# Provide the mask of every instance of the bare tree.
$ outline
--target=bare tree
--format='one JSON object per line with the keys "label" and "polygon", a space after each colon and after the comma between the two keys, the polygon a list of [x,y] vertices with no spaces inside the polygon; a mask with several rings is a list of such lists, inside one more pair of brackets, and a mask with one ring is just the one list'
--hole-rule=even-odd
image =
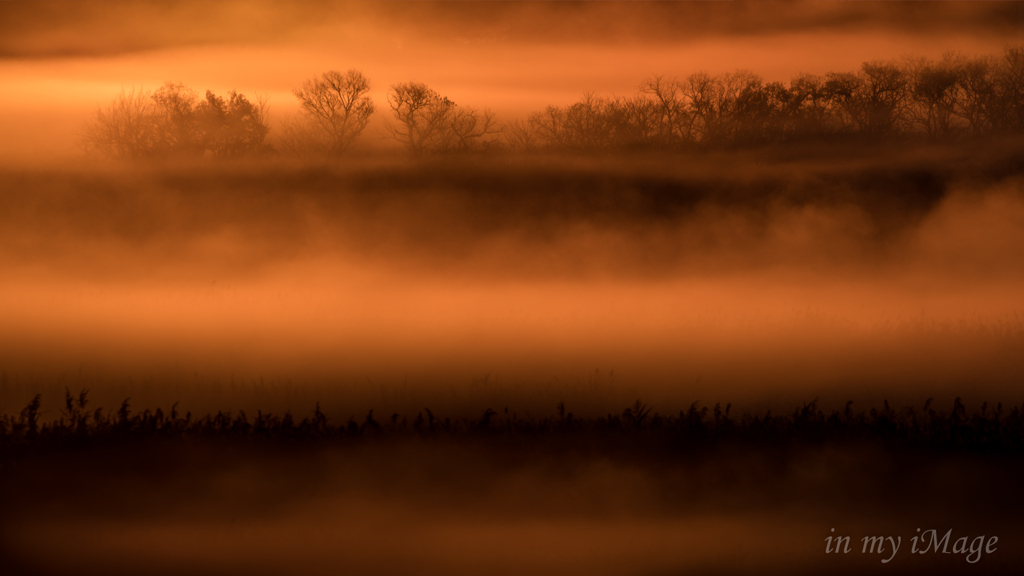
{"label": "bare tree", "polygon": [[861,115],[860,98],[864,79],[852,72],[835,73],[831,72],[825,75],[825,80],[821,87],[821,92],[827,102],[837,132],[847,132],[855,130],[863,123],[860,119]]}
{"label": "bare tree", "polygon": [[153,95],[142,91],[121,92],[108,107],[99,109],[93,122],[86,126],[83,144],[87,151],[97,151],[114,157],[131,159],[176,156],[202,156],[208,153],[218,157],[236,157],[266,152],[270,149],[265,142],[269,129],[267,122],[267,101],[261,97],[253,104],[245,96],[232,91],[226,100],[207,90],[205,99],[200,100],[195,92],[181,84],[167,83]]}
{"label": "bare tree", "polygon": [[614,131],[612,105],[609,101],[588,92],[577,102],[565,107],[549,106],[543,113],[535,115],[531,118],[544,138],[554,145],[565,148],[591,150],[607,147],[611,144]]}
{"label": "bare tree", "polygon": [[173,150],[180,153],[202,156],[205,150],[201,137],[202,131],[196,111],[199,96],[196,92],[180,83],[172,83],[168,82],[153,94],[152,98],[156,104],[158,112],[157,122],[162,141],[161,145],[165,152]]}
{"label": "bare tree", "polygon": [[837,128],[832,111],[829,106],[829,99],[825,87],[825,80],[819,76],[808,74],[802,74],[791,80],[789,89],[790,95],[787,111],[790,134],[799,138],[817,136],[824,136],[835,132]]}
{"label": "bare tree", "polygon": [[997,105],[996,101],[997,85],[994,70],[996,66],[994,59],[990,57],[979,57],[966,61],[962,67],[956,87],[956,91],[954,113],[967,122],[971,135],[978,136],[994,128]]}
{"label": "bare tree", "polygon": [[227,100],[208,90],[205,99],[195,106],[194,113],[199,120],[202,149],[217,157],[239,157],[259,154],[270,150],[265,143],[269,130],[266,120],[267,100],[259,97],[254,105],[245,96],[233,91],[229,92]]}
{"label": "bare tree", "polygon": [[516,120],[504,126],[502,133],[505,141],[509,148],[514,152],[533,152],[541,143],[541,138],[535,121],[532,118],[524,120]]}
{"label": "bare tree", "polygon": [[847,130],[879,136],[900,132],[906,122],[910,99],[910,88],[907,72],[895,62],[864,62],[860,73],[828,73],[823,89],[835,114]]}
{"label": "bare tree", "polygon": [[996,67],[996,102],[994,114],[995,120],[994,127],[999,130],[1011,131],[1017,133],[1024,130],[1024,46],[1009,46],[1004,49],[1003,56]]}
{"label": "bare tree", "polygon": [[393,85],[388,96],[388,101],[397,123],[389,122],[384,126],[389,135],[401,143],[416,156],[429,152],[463,152],[475,148],[485,136],[499,133],[493,112],[486,109],[482,112],[469,108],[459,108],[455,103],[423,84],[414,82]]}
{"label": "bare tree", "polygon": [[779,138],[785,128],[785,118],[781,117],[789,102],[790,94],[781,83],[775,82],[764,84],[761,78],[752,74],[741,77],[738,77],[734,94],[731,98],[730,117],[731,138],[736,143],[745,144],[765,143]]}
{"label": "bare tree", "polygon": [[713,76],[703,72],[690,75],[682,82],[655,77],[641,83],[637,96],[609,100],[590,96],[568,107],[550,107],[532,116],[529,125],[515,124],[508,140],[530,137],[529,145],[584,149],[614,148],[694,142],[709,145],[753,144],[858,134],[875,138],[920,132],[937,139],[969,132],[974,135],[1024,131],[1024,46],[1006,48],[1000,56],[968,60],[956,54],[947,54],[939,61],[918,60],[865,62],[856,72],[796,76],[790,83],[768,82],[746,71]]}
{"label": "bare tree", "polygon": [[388,102],[398,123],[386,123],[385,128],[390,135],[404,145],[415,155],[420,155],[429,150],[433,137],[441,130],[450,110],[456,105],[424,84],[413,82],[393,85],[388,96]]}
{"label": "bare tree", "polygon": [[324,72],[320,77],[306,80],[301,88],[292,91],[301,102],[303,110],[323,135],[322,141],[326,143],[328,153],[338,155],[347,150],[364,129],[374,111],[374,105],[366,94],[369,90],[369,82],[359,71],[349,70],[345,74],[335,71]]}
{"label": "bare tree", "polygon": [[87,152],[93,151],[119,158],[136,159],[154,155],[158,147],[160,138],[154,119],[156,112],[155,105],[148,92],[134,89],[128,91],[122,90],[106,108],[98,108],[93,121],[86,126],[82,143]]}
{"label": "bare tree", "polygon": [[662,111],[659,103],[641,93],[629,98],[619,98],[609,104],[614,141],[618,145],[633,147],[648,147],[655,144],[669,144],[661,139],[662,133]]}
{"label": "bare tree", "polygon": [[446,120],[435,134],[433,148],[440,152],[466,152],[472,150],[480,139],[488,135],[497,134],[499,130],[496,125],[494,112],[486,109],[482,112],[466,107],[460,107],[456,105],[449,109]]}
{"label": "bare tree", "polygon": [[940,62],[935,62],[925,59],[907,60],[907,72],[911,82],[910,94],[914,105],[909,107],[909,116],[912,123],[920,127],[929,138],[940,138],[949,136],[962,127],[963,121],[956,116],[958,93],[957,87],[960,82],[963,68],[963,58],[953,53],[947,53]]}
{"label": "bare tree", "polygon": [[597,96],[591,92],[586,92],[581,100],[566,108],[563,120],[563,127],[567,134],[568,139],[577,147],[585,149],[601,149],[611,144],[612,126],[609,102],[605,99]]}
{"label": "bare tree", "polygon": [[327,155],[331,147],[331,142],[327,133],[314,124],[304,114],[299,116],[290,116],[282,119],[275,130],[274,146],[288,154],[305,158],[309,158]]}
{"label": "bare tree", "polygon": [[895,62],[874,61],[862,64],[862,75],[864,92],[860,98],[864,122],[861,127],[863,131],[875,134],[888,134],[897,132],[901,129],[906,118],[909,90],[909,85],[906,72]]}
{"label": "bare tree", "polygon": [[662,143],[669,144],[691,140],[692,119],[686,110],[683,95],[683,86],[676,80],[666,79],[661,76],[655,76],[644,81],[640,86],[640,93],[653,98],[657,105],[657,118],[656,122],[658,138]]}
{"label": "bare tree", "polygon": [[724,128],[727,111],[727,96],[726,89],[721,80],[702,71],[689,76],[683,86],[683,94],[686,100],[689,114],[693,117],[692,127],[694,139],[704,143],[714,142],[721,139]]}

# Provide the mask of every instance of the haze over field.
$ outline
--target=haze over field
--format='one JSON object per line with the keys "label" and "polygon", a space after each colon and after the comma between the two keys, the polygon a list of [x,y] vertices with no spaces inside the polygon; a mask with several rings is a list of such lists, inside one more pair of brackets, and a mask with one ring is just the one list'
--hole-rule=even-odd
{"label": "haze over field", "polygon": [[[15,574],[338,574],[471,574],[871,573],[872,567],[921,574],[1010,570],[1021,562],[1018,484],[1024,424],[1024,50],[1024,2],[38,2],[0,2],[0,511],[0,572]],[[996,552],[911,555],[920,529],[999,539]],[[892,565],[871,554],[821,555],[833,534],[903,537]]]}
{"label": "haze over field", "polygon": [[[93,389],[106,404],[118,403],[117,395],[164,406],[179,400],[191,408],[226,409],[233,403],[300,410],[320,399],[332,406],[415,410],[428,401],[475,411],[479,402],[526,403],[536,410],[570,397],[578,409],[605,410],[639,396],[668,406],[700,399],[786,406],[809,396],[832,402],[894,400],[918,402],[929,396],[1013,400],[1021,374],[1021,226],[1024,210],[1017,178],[985,182],[965,166],[971,159],[939,150],[924,158],[887,159],[880,165],[770,161],[744,154],[683,162],[658,175],[642,164],[570,166],[559,161],[478,164],[387,161],[373,167],[217,167],[9,173],[5,174],[2,327],[5,401],[12,410],[44,386],[56,402],[64,386]],[[957,177],[921,183],[921,166],[964,170]],[[877,176],[859,184],[850,172]]]}

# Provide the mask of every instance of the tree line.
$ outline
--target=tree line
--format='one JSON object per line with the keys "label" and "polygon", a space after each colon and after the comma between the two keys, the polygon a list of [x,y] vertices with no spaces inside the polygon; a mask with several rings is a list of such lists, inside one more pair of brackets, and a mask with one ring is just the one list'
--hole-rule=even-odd
{"label": "tree line", "polygon": [[[899,60],[865,62],[857,72],[798,75],[789,82],[765,82],[759,75],[743,70],[715,76],[702,71],[683,78],[656,76],[644,80],[632,96],[609,98],[587,93],[579,101],[565,106],[554,106],[500,126],[493,112],[459,105],[421,82],[392,84],[387,96],[388,113],[383,133],[415,156],[502,149],[510,151],[656,149],[745,146],[814,140],[916,138],[934,141],[1024,132],[1024,46],[1010,46],[997,55],[971,57],[951,52],[936,60],[909,57]],[[242,157],[277,152],[295,155],[342,156],[362,136],[377,107],[369,97],[370,81],[358,70],[330,71],[308,80],[293,92],[301,106],[301,118],[285,125],[270,145],[266,99],[251,100],[233,91],[223,98],[208,90],[204,97],[182,84],[168,83],[154,93],[123,91],[105,108],[100,108],[85,131],[84,148],[123,158],[182,156]]]}
{"label": "tree line", "polygon": [[86,151],[98,151],[114,157],[134,159],[175,156],[243,157],[264,153],[270,149],[266,141],[270,131],[267,121],[267,100],[260,98],[254,103],[232,90],[225,99],[207,90],[203,99],[192,89],[178,83],[168,83],[152,94],[140,91],[122,91],[107,107],[98,109],[92,122],[86,126],[83,141]]}

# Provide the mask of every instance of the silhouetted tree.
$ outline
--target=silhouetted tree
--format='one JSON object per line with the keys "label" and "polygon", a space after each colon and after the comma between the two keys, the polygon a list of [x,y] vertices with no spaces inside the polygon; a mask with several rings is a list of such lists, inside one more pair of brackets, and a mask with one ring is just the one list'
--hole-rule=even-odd
{"label": "silhouetted tree", "polygon": [[93,121],[86,126],[83,141],[83,145],[87,152],[95,151],[118,158],[137,159],[153,156],[160,141],[159,129],[154,120],[156,107],[149,94],[140,90],[133,89],[129,91],[122,90],[106,108],[98,108]]}
{"label": "silhouetted tree", "polygon": [[1024,128],[1024,46],[1006,47],[996,69],[996,101],[994,114],[999,120],[998,125],[1005,131],[1020,133]]}
{"label": "silhouetted tree", "polygon": [[481,112],[471,108],[458,108],[455,103],[423,84],[414,82],[393,85],[388,96],[388,101],[397,123],[386,123],[385,128],[389,134],[416,156],[429,152],[459,152],[475,148],[483,137],[498,133],[493,113],[488,110]]}
{"label": "silhouetted tree", "polygon": [[647,148],[659,144],[668,144],[661,140],[662,123],[662,116],[659,103],[640,93],[633,97],[617,99],[608,103],[608,109],[609,121],[612,133],[613,143],[618,146]]}
{"label": "silhouetted tree", "polygon": [[713,77],[703,72],[693,74],[688,77],[683,89],[689,113],[693,117],[692,132],[694,139],[705,144],[721,144],[731,140],[735,131],[735,117],[737,100],[743,90],[752,84],[760,83],[760,78],[750,72],[741,70],[734,73]]}
{"label": "silhouetted tree", "polygon": [[947,137],[958,131],[962,127],[956,114],[959,93],[957,89],[961,79],[963,64],[963,58],[951,53],[945,55],[941,61],[934,62],[924,59],[912,60],[907,64],[911,85],[910,93],[915,105],[908,108],[911,122],[920,128],[931,139]]}
{"label": "silhouetted tree", "polygon": [[828,103],[829,110],[837,132],[850,132],[856,129],[858,125],[862,123],[859,119],[861,115],[861,95],[863,79],[854,73],[837,73],[831,72],[826,75],[822,90]]}
{"label": "silhouetted tree", "polygon": [[[610,99],[589,93],[568,106],[552,106],[506,126],[500,143],[494,138],[499,132],[493,112],[460,106],[421,83],[395,84],[387,96],[393,116],[384,129],[414,155],[461,152],[502,144],[517,152],[544,149],[591,150],[690,146],[741,146],[809,139],[866,136],[873,139],[923,136],[934,140],[1001,133],[1020,134],[1024,129],[1024,47],[1008,47],[998,56],[971,58],[948,53],[939,60],[917,59],[865,62],[858,71],[796,76],[788,83],[766,81],[743,69],[727,74],[694,73],[682,81],[656,76],[643,81],[635,94]],[[254,104],[232,91],[225,99],[208,92],[204,98],[183,85],[168,83],[149,98],[142,92],[123,92],[106,108],[98,110],[83,139],[87,148],[127,158],[179,155],[241,156],[266,150],[265,100]],[[342,154],[365,128],[374,108],[367,94],[370,85],[358,71],[332,72],[307,80],[296,92],[305,113],[305,124],[284,126],[282,145],[295,152]]]}
{"label": "silhouetted tree", "polygon": [[121,92],[107,108],[98,110],[94,121],[86,127],[84,143],[87,150],[95,150],[114,157],[130,159],[177,156],[202,156],[207,154],[217,157],[238,157],[266,152],[270,149],[265,142],[269,129],[266,119],[267,104],[262,98],[254,104],[243,95],[231,91],[226,100],[207,90],[205,99],[200,100],[195,92],[181,84],[168,83],[152,95],[141,91]]}
{"label": "silhouetted tree", "polygon": [[724,86],[714,78],[705,72],[691,74],[682,87],[688,110],[693,119],[691,129],[694,140],[707,143],[716,139],[721,133],[723,111],[725,96]]}
{"label": "silhouetted tree", "polygon": [[528,119],[526,120],[516,120],[504,126],[502,132],[503,137],[508,147],[514,152],[531,152],[537,149],[542,143],[542,138],[538,131],[535,123]]}
{"label": "silhouetted tree", "polygon": [[564,110],[561,121],[561,129],[565,132],[565,137],[576,146],[583,148],[596,149],[603,148],[610,144],[613,128],[609,112],[611,107],[608,101],[588,92],[579,102],[573,104]]}
{"label": "silhouetted tree", "polygon": [[202,155],[206,149],[202,139],[202,129],[196,110],[198,99],[196,92],[180,83],[172,83],[168,82],[153,94],[152,98],[156,102],[158,112],[157,127],[162,139],[160,144],[163,152],[176,151],[192,155]]}
{"label": "silhouetted tree", "polygon": [[393,85],[388,96],[389,104],[398,124],[386,123],[386,129],[390,135],[404,145],[416,156],[430,149],[431,140],[437,132],[441,130],[450,110],[456,104],[421,83],[405,83]]}
{"label": "silhouetted tree", "polygon": [[199,121],[204,152],[208,151],[217,157],[241,157],[259,154],[268,150],[265,141],[269,131],[266,121],[266,101],[260,98],[254,105],[245,96],[233,91],[229,92],[227,101],[208,90],[205,99],[195,106],[195,113]]}
{"label": "silhouetted tree", "polygon": [[750,76],[744,79],[732,105],[732,138],[735,142],[743,144],[756,144],[781,139],[785,129],[785,122],[781,115],[788,102],[790,95],[783,85],[777,82],[764,85],[760,77]]}
{"label": "silhouetted tree", "polygon": [[855,132],[877,136],[896,133],[904,125],[908,98],[908,84],[906,74],[895,62],[869,62],[863,64],[861,73],[828,73],[823,89],[843,131]]}
{"label": "silhouetted tree", "polygon": [[564,108],[550,106],[541,114],[536,115],[531,119],[545,138],[561,147],[573,149],[601,149],[610,145],[614,134],[613,111],[613,103],[587,92],[581,100]]}
{"label": "silhouetted tree", "polygon": [[370,88],[368,80],[357,70],[348,70],[345,74],[335,71],[325,72],[319,77],[306,80],[301,88],[293,91],[295,95],[301,102],[303,110],[316,128],[328,154],[339,155],[348,149],[365,128],[374,110],[374,106],[367,94]]}
{"label": "silhouetted tree", "polygon": [[440,129],[436,132],[432,141],[434,151],[441,152],[466,152],[474,149],[482,137],[498,133],[493,112],[486,109],[482,112],[466,107],[459,107],[455,105],[448,110],[447,116]]}
{"label": "silhouetted tree", "polygon": [[795,78],[790,82],[789,93],[789,99],[786,109],[787,132],[786,136],[795,138],[820,137],[834,133],[839,127],[835,121],[833,111],[830,107],[829,95],[825,88],[826,80],[818,75],[804,74]]}
{"label": "silhouetted tree", "polygon": [[981,135],[993,129],[998,121],[996,117],[996,80],[994,71],[995,63],[991,57],[978,57],[965,62],[961,68],[957,83],[955,87],[956,93],[954,100],[954,114],[966,121],[971,134],[975,136]]}
{"label": "silhouetted tree", "polygon": [[683,94],[683,86],[676,80],[666,79],[661,76],[656,76],[643,81],[640,86],[640,93],[647,96],[655,103],[655,118],[656,142],[670,145],[690,141],[692,133],[692,118],[686,109]]}
{"label": "silhouetted tree", "polygon": [[907,107],[908,85],[906,74],[902,68],[894,62],[876,62],[866,62],[862,66],[862,92],[857,102],[860,108],[859,127],[862,131],[873,134],[892,134],[902,128]]}

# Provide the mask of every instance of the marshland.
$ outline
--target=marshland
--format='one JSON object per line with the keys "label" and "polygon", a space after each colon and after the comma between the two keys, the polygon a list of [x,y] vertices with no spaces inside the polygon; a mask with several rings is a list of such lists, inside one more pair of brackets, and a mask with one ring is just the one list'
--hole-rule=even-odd
{"label": "marshland", "polygon": [[[10,94],[0,111],[0,574],[451,573],[742,574],[1010,571],[1021,561],[1018,487],[1024,431],[1024,44],[1017,4],[779,3],[460,3],[8,2],[0,8],[0,73]],[[929,531],[948,536],[949,553],[920,549]],[[890,538],[882,551],[862,549],[862,538]],[[849,537],[851,552],[834,553],[831,539]],[[992,551],[969,551],[981,535]]]}

